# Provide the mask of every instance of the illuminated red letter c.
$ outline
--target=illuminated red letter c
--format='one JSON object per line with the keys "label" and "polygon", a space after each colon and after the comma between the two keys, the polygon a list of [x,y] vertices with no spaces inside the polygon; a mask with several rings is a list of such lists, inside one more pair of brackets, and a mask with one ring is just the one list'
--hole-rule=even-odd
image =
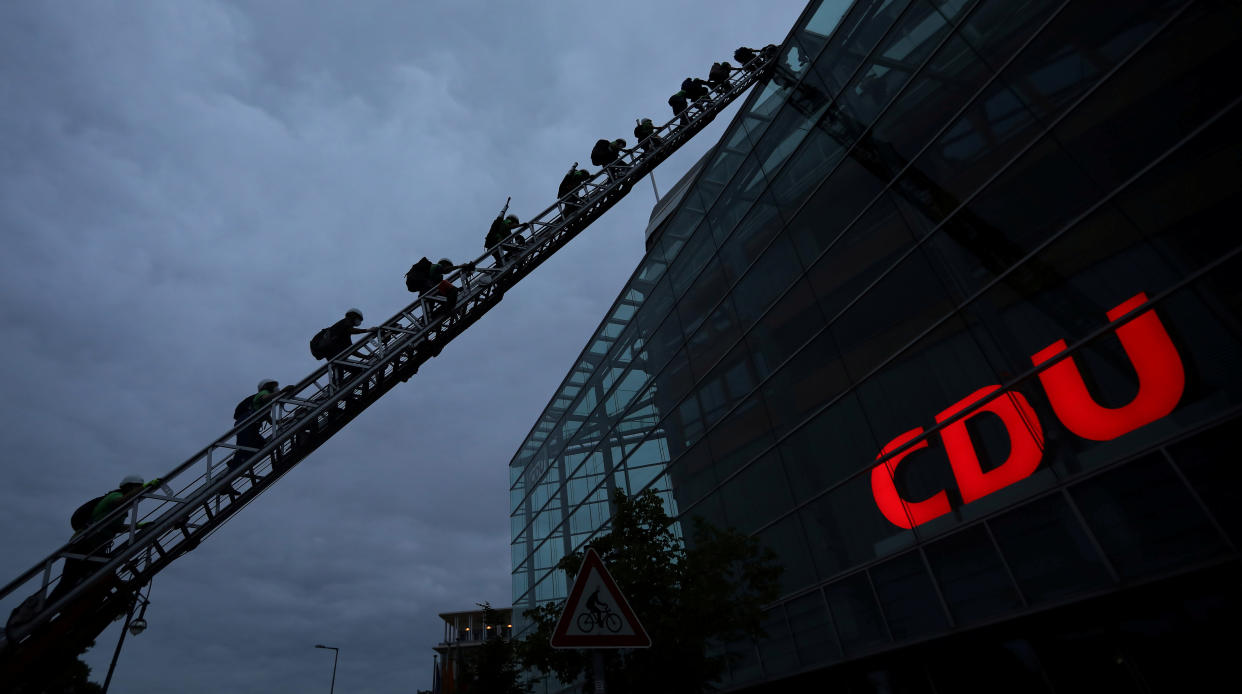
{"label": "illuminated red letter c", "polygon": [[[887,520],[900,527],[909,529],[950,512],[950,505],[945,491],[938,492],[930,498],[919,502],[910,502],[901,497],[895,486],[894,478],[897,465],[907,456],[915,451],[928,446],[926,438],[882,464],[875,466],[872,471],[871,480],[873,495],[879,508]],[[925,431],[921,427],[903,433],[888,443],[878,454],[877,460]]]}
{"label": "illuminated red letter c", "polygon": [[[1176,349],[1155,311],[1150,309],[1115,330],[1127,356],[1136,370],[1139,382],[1138,393],[1130,403],[1115,409],[1104,407],[1096,403],[1090,394],[1072,357],[1068,357],[1042,371],[1039,376],[1054,412],[1068,429],[1082,438],[1100,441],[1111,440],[1167,415],[1175,408],[1184,390],[1185,379],[1183,365]],[[1140,293],[1107,312],[1108,320],[1114,321],[1147,301],[1145,293]],[[1065,340],[1059,340],[1032,356],[1032,362],[1038,367],[1067,348]]]}

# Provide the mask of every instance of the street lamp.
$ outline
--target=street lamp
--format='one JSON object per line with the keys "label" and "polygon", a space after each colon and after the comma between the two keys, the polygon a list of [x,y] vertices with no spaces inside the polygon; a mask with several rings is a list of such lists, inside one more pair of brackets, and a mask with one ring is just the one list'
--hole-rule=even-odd
{"label": "street lamp", "polygon": [[334,686],[335,676],[339,654],[339,648],[328,646],[321,644],[317,644],[314,648],[325,649],[329,649],[334,651],[334,664],[330,689],[330,694],[334,693]]}

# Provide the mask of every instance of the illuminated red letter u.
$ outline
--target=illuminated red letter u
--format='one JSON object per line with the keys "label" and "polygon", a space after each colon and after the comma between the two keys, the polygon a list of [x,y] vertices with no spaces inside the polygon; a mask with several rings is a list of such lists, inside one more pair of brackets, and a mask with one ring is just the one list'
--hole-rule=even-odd
{"label": "illuminated red letter u", "polygon": [[[1149,309],[1115,331],[1127,356],[1136,370],[1139,384],[1137,395],[1130,403],[1116,409],[1104,407],[1096,403],[1089,392],[1072,357],[1067,357],[1041,372],[1039,376],[1054,411],[1063,424],[1073,433],[1085,439],[1101,441],[1111,440],[1167,415],[1175,408],[1183,393],[1185,382],[1184,369],[1176,349],[1155,311]],[[1108,319],[1113,322],[1147,301],[1145,293],[1140,293],[1107,312]],[[1032,356],[1032,361],[1037,367],[1067,349],[1065,340],[1059,340]]]}

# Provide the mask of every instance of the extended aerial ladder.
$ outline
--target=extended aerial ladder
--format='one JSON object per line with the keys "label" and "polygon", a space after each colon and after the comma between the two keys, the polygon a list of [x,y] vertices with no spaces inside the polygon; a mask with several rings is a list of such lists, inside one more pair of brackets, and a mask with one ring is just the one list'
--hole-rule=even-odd
{"label": "extended aerial ladder", "polygon": [[[341,353],[160,478],[159,484],[133,497],[3,587],[0,605],[24,596],[0,638],[0,682],[15,682],[37,674],[40,662],[52,655],[78,653],[115,619],[133,607],[137,592],[165,567],[198,544],[383,395],[418,372],[418,367],[500,302],[504,294],[620,200],[638,182],[712,121],[721,111],[768,72],[774,57],[765,53],[734,72],[705,98],[690,103],[685,124],[678,116],[657,128],[651,137],[618,158],[513,233],[500,245],[511,254],[497,265],[489,251],[446,279],[460,284],[459,300],[451,308],[440,295],[425,294],[395,314],[367,337]],[[239,431],[270,418],[267,438],[260,449],[243,447],[234,442]],[[115,537],[110,529],[122,521],[126,530]],[[519,246],[518,231],[530,234]]]}

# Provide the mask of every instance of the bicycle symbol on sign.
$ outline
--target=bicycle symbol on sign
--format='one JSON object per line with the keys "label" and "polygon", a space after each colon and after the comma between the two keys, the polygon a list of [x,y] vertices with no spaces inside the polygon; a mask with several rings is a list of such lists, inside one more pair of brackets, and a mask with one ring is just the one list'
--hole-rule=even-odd
{"label": "bicycle symbol on sign", "polygon": [[613,633],[620,632],[622,625],[622,621],[619,615],[612,611],[608,605],[599,599],[599,591],[597,588],[588,598],[586,606],[589,612],[580,614],[577,619],[577,628],[584,633],[589,633],[597,626]]}

